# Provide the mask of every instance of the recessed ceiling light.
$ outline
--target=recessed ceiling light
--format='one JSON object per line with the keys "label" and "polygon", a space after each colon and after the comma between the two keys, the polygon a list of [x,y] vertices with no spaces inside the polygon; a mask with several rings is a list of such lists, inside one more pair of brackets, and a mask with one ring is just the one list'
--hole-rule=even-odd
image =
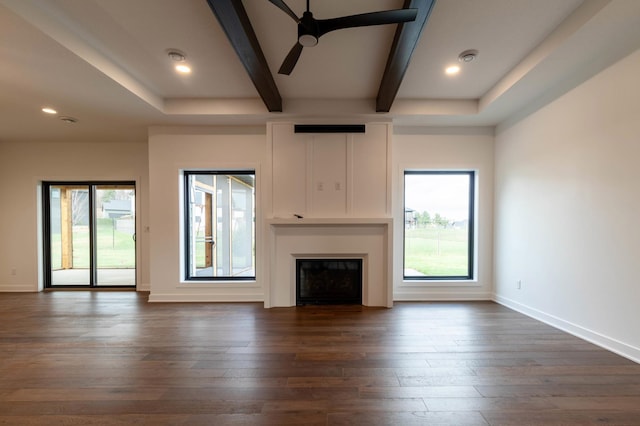
{"label": "recessed ceiling light", "polygon": [[176,71],[183,74],[187,74],[191,72],[191,68],[187,65],[183,64],[180,64],[175,66]]}
{"label": "recessed ceiling light", "polygon": [[457,65],[453,65],[451,66],[450,66],[445,69],[445,73],[448,75],[454,75],[460,72],[460,67]]}
{"label": "recessed ceiling light", "polygon": [[45,107],[41,109],[44,113],[51,114],[57,114],[57,111],[54,109],[49,107]]}

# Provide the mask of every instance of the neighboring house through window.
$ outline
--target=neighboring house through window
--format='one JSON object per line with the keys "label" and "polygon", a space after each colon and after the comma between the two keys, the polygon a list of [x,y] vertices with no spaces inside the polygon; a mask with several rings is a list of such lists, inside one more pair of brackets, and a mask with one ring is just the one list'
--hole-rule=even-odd
{"label": "neighboring house through window", "polygon": [[255,280],[255,171],[184,171],[185,192],[185,280]]}

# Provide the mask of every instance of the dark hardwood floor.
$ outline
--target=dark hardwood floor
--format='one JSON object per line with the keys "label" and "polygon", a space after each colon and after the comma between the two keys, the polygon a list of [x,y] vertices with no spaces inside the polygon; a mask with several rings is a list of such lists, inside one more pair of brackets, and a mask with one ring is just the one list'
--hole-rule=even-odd
{"label": "dark hardwood floor", "polygon": [[393,309],[350,307],[312,307],[264,309],[261,304],[148,304],[145,292],[50,292],[0,295],[0,424],[23,425],[96,425],[100,424],[189,425],[519,425],[640,425],[640,365],[494,303],[397,303]]}

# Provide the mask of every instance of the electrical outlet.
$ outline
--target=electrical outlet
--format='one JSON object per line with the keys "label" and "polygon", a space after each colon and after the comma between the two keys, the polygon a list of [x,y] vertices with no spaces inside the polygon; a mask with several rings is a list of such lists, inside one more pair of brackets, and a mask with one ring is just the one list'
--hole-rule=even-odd
{"label": "electrical outlet", "polygon": [[341,189],[341,184],[340,182],[336,182],[335,185],[335,189],[336,191],[340,191]]}
{"label": "electrical outlet", "polygon": [[17,274],[17,270],[16,268],[12,268],[11,270],[11,274],[12,276],[16,276]]}

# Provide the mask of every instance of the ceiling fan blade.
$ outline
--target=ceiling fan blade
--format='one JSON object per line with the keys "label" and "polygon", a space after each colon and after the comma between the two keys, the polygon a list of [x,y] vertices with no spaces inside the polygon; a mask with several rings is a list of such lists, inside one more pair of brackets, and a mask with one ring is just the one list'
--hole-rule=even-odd
{"label": "ceiling fan blade", "polygon": [[318,37],[331,31],[347,28],[388,24],[392,24],[413,21],[416,19],[418,9],[402,9],[374,12],[329,19],[323,20],[317,20],[319,31]]}
{"label": "ceiling fan blade", "polygon": [[278,72],[279,74],[290,75],[298,60],[302,52],[303,47],[300,43],[296,43],[290,51],[284,60]]}
{"label": "ceiling fan blade", "polygon": [[299,18],[298,17],[288,6],[284,1],[280,0],[269,0],[270,2],[289,15],[293,19],[297,22],[299,22]]}

